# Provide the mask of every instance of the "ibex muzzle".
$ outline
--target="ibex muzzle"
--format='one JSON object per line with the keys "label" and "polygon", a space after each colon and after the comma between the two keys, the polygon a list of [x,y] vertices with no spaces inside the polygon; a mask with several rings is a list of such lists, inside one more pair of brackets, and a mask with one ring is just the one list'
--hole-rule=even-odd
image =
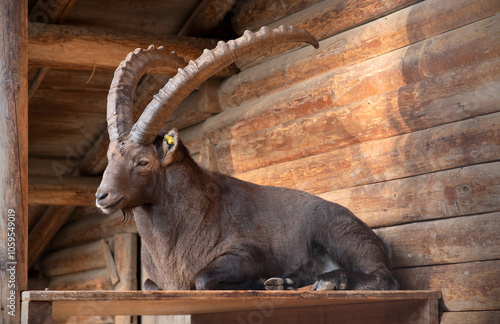
{"label": "ibex muzzle", "polygon": [[[174,128],[166,134],[159,134],[161,127],[182,100],[204,81],[242,56],[281,42],[304,41],[318,47],[317,42],[307,31],[281,27],[274,30],[264,28],[256,33],[247,32],[241,37],[227,43],[220,42],[214,50],[207,50],[196,60],[187,65],[178,57],[160,48],[150,47],[147,51],[137,50],[129,55],[116,71],[108,98],[108,130],[110,138],[108,165],[96,195],[96,205],[106,214],[121,209],[127,222],[133,216],[142,239],[142,256],[149,278],[145,284],[147,289],[292,289],[314,283],[313,290],[340,289],[397,289],[398,285],[391,273],[390,262],[383,243],[368,226],[343,207],[306,193],[289,189],[256,185],[202,169],[193,161]],[[150,69],[164,64],[176,65],[181,69],[154,98],[133,126],[132,120],[132,102],[133,92],[140,77]]]}

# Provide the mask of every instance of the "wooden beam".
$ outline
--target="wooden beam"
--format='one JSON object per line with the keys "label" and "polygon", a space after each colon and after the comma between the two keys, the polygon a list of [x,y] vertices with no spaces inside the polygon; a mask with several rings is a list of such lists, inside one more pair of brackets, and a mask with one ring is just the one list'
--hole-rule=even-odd
{"label": "wooden beam", "polygon": [[240,1],[234,9],[234,14],[231,20],[234,30],[241,36],[245,30],[256,30],[261,27],[269,24],[277,20],[302,10],[323,0],[284,0],[280,1],[258,0],[248,0],[244,1]]}
{"label": "wooden beam", "polygon": [[21,315],[21,291],[28,289],[28,266],[27,262],[28,246],[28,144],[28,89],[27,18],[28,12],[27,1],[20,1],[0,0],[0,7],[0,66],[0,186],[1,190],[0,201],[0,208],[2,215],[0,219],[0,252],[1,258],[0,277],[1,297],[0,305],[2,310],[0,323],[19,323]]}
{"label": "wooden beam", "polygon": [[101,179],[97,177],[78,177],[74,176],[62,177],[62,181],[55,177],[33,176],[29,178],[28,191],[30,203],[34,204],[57,205],[86,206],[90,206],[95,204],[95,193],[100,183]]}
{"label": "wooden beam", "polygon": [[105,268],[101,268],[103,269],[98,269],[64,275],[53,277],[51,279],[48,286],[48,289],[53,290],[112,290],[113,287],[110,281],[108,270]]}
{"label": "wooden beam", "polygon": [[[170,51],[174,51],[187,61],[196,59],[205,48],[215,48],[217,41],[212,39],[185,37],[133,34],[129,32],[110,31],[95,28],[33,23],[29,23],[29,39],[28,56],[30,65],[37,66],[66,69],[103,70],[115,70],[119,63],[124,60],[128,53],[138,48],[146,48],[150,45],[163,46]],[[162,67],[151,72],[156,73],[174,75],[177,71],[177,67]],[[236,73],[237,69],[232,66],[221,71],[217,76],[228,76]]]}
{"label": "wooden beam", "polygon": [[113,287],[120,281],[120,279],[112,252],[106,240],[102,239],[100,241],[100,247],[105,259],[106,267],[107,268],[110,280]]}
{"label": "wooden beam", "polygon": [[208,35],[223,19],[226,15],[233,7],[237,0],[203,0],[193,12],[192,14],[181,30],[179,31],[178,36],[191,36],[202,37]]}

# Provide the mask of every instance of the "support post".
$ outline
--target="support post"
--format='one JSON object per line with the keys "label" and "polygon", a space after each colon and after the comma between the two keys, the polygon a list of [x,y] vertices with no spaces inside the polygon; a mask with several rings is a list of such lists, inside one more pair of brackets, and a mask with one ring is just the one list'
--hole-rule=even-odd
{"label": "support post", "polygon": [[27,206],[28,146],[28,121],[27,116],[28,95],[27,20],[27,1],[0,0],[0,67],[0,216],[0,274],[1,318],[0,323],[20,323],[21,317],[21,291],[27,289],[27,228],[28,210]]}

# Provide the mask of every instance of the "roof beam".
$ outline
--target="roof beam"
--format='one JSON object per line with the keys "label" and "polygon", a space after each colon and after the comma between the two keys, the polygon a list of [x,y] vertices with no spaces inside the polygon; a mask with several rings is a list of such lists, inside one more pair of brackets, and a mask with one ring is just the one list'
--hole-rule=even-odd
{"label": "roof beam", "polygon": [[198,6],[180,31],[179,30],[178,36],[192,36],[194,35],[198,37],[204,36],[208,34],[223,20],[226,15],[233,7],[237,0],[203,0]]}
{"label": "roof beam", "polygon": [[[104,70],[114,70],[129,53],[137,48],[146,48],[150,45],[163,46],[183,57],[186,61],[195,59],[202,54],[203,49],[215,47],[218,40],[202,38],[171,36],[163,36],[144,34],[132,34],[128,32],[113,31],[75,26],[33,23],[29,23],[28,61],[30,65],[37,66],[63,69]],[[163,67],[151,72],[154,73],[174,75],[178,69],[171,67]],[[236,73],[237,69],[233,66],[221,71],[218,76],[225,77]]]}

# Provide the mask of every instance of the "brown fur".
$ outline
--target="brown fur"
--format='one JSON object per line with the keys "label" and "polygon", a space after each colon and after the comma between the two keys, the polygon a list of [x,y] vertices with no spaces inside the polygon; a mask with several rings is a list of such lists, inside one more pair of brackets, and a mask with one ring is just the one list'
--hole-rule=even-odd
{"label": "brown fur", "polygon": [[[174,137],[175,145],[168,145],[161,136],[151,145],[141,146],[128,142],[120,144],[117,140],[109,144],[108,165],[97,193],[97,204],[106,214],[121,209],[126,213],[133,213],[142,242],[142,258],[150,278],[146,283],[147,289],[287,289],[315,283],[314,289],[397,289],[398,285],[392,276],[388,259],[383,243],[367,226],[344,207],[303,192],[283,188],[260,186],[202,169],[191,158],[187,150],[180,141],[176,129],[168,134]],[[331,268],[334,263],[343,269]]]}

